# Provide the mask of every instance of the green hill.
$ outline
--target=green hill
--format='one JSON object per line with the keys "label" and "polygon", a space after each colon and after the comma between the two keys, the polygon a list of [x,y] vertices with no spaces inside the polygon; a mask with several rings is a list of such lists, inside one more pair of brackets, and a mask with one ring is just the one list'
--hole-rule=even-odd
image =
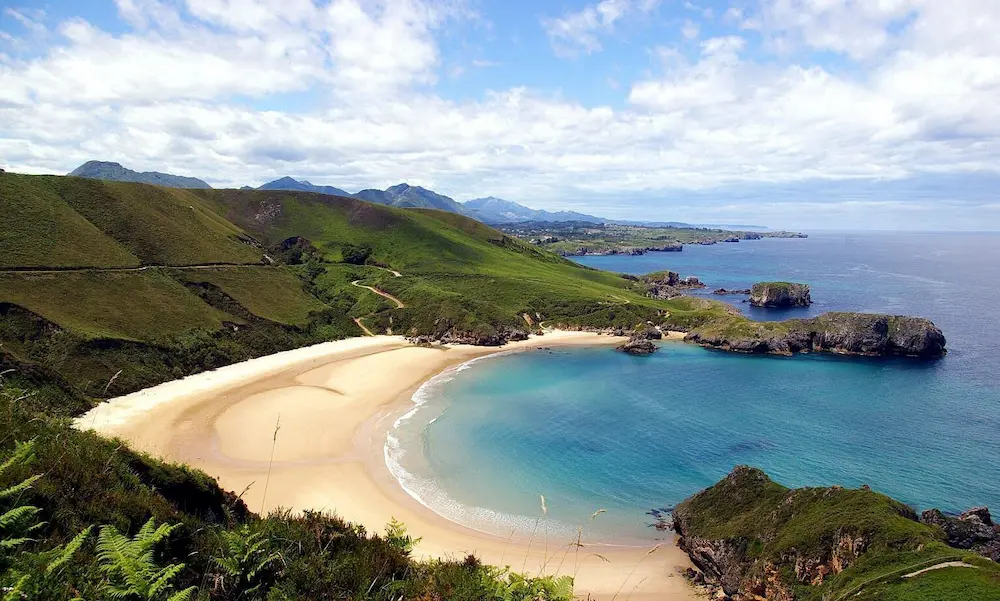
{"label": "green hill", "polygon": [[[354,317],[373,330],[496,344],[542,323],[572,327],[633,327],[650,319],[680,329],[726,313],[721,305],[691,299],[653,300],[638,282],[584,267],[526,244],[471,219],[443,211],[394,208],[336,196],[302,192],[251,190],[185,190],[71,177],[3,175],[0,180],[4,213],[17,216],[3,225],[4,262],[0,267],[0,351],[21,362],[51,366],[86,394],[115,395],[200,370],[321,341],[363,334]],[[361,286],[372,286],[401,300],[403,308]],[[103,384],[122,371],[106,391]]]}
{"label": "green hill", "polygon": [[846,489],[841,487],[789,489],[772,481],[760,470],[739,465],[722,481],[682,502],[673,511],[673,528],[680,536],[679,545],[689,554],[709,584],[737,599],[761,598],[806,601],[840,601],[846,599],[916,601],[967,600],[1000,600],[1000,566],[972,552],[947,546],[942,528],[921,522],[910,507],[869,489]]}

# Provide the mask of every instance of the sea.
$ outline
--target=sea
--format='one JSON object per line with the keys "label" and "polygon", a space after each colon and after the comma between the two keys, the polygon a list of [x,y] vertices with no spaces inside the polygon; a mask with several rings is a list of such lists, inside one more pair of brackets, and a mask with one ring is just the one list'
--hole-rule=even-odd
{"label": "sea", "polygon": [[416,391],[414,409],[395,423],[386,443],[386,463],[409,493],[444,517],[493,534],[573,539],[581,529],[587,539],[620,544],[643,544],[670,536],[659,527],[675,504],[724,477],[736,464],[756,465],[785,486],[869,486],[921,510],[934,507],[953,513],[982,504],[1000,510],[1000,233],[813,232],[807,239],[770,239],[685,247],[683,252],[577,258],[585,266],[635,275],[667,269],[699,277],[709,288],[747,289],[756,281],[783,280],[810,284],[814,305],[800,310],[751,309],[740,297],[713,297],[733,304],[754,320],[775,320],[811,316],[830,311],[857,311],[926,316],[947,335],[949,353],[940,360],[847,358],[833,355],[747,356],[709,350],[679,342],[661,342],[661,352],[648,357],[632,357],[604,347],[537,350],[484,357],[437,376]]}

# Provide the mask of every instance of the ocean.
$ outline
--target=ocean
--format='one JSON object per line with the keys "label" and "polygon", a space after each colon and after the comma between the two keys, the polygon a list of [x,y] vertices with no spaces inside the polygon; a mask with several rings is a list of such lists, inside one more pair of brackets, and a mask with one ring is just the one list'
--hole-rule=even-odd
{"label": "ocean", "polygon": [[[843,233],[821,232],[804,239],[780,239],[688,247],[681,253],[579,258],[580,264],[635,275],[665,269],[699,277],[709,288],[747,288],[756,281],[780,279],[811,284],[814,303],[810,308],[781,311],[753,309],[735,297],[714,297],[733,303],[753,319],[770,320],[809,316],[835,310],[892,313],[929,317],[948,338],[949,355],[937,361],[847,358],[822,355],[783,357],[736,355],[680,343],[663,343],[660,354],[634,358],[602,347],[504,354],[478,360],[435,378],[414,395],[418,406],[390,432],[385,457],[403,486],[442,516],[495,534],[529,533],[540,523],[547,537],[572,539],[581,525],[589,538],[626,544],[660,539],[651,510],[665,510],[722,477],[738,464],[754,465],[787,486],[869,485],[919,509],[934,507],[953,512],[984,504],[1000,506],[1000,233]],[[547,512],[543,517],[539,495],[545,495]]]}

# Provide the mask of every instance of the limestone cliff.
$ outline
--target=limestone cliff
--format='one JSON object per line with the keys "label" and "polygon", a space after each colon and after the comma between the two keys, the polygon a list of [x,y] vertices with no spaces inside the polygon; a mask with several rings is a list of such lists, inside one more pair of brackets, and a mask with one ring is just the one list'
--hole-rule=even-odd
{"label": "limestone cliff", "polygon": [[812,303],[809,286],[804,284],[785,282],[764,282],[754,284],[751,290],[749,302],[752,306],[759,307],[779,308],[802,307],[808,306]]}

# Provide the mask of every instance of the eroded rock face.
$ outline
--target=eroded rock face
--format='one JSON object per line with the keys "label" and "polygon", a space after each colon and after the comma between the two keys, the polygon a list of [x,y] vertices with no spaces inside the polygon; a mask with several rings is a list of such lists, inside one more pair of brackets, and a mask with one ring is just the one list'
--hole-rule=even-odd
{"label": "eroded rock face", "polygon": [[628,354],[641,356],[652,354],[658,350],[657,345],[650,341],[650,339],[643,333],[633,335],[624,343],[615,348],[617,350]]}
{"label": "eroded rock face", "polygon": [[921,521],[927,524],[938,526],[944,530],[949,546],[961,549],[967,549],[990,558],[994,561],[1000,561],[1000,525],[994,524],[989,511],[988,507],[976,507],[956,516],[948,516],[939,510],[935,509],[924,511],[921,516]]}
{"label": "eroded rock face", "polygon": [[780,308],[803,307],[808,306],[812,303],[809,286],[805,284],[782,282],[766,282],[754,284],[751,290],[749,302],[752,306],[759,307]]}
{"label": "eroded rock face", "polygon": [[766,323],[755,324],[736,331],[719,331],[709,328],[697,328],[688,334],[685,340],[713,348],[742,353],[791,355],[800,352],[829,352],[838,354],[864,356],[903,356],[921,358],[940,357],[946,353],[946,340],[940,329],[927,319],[901,316],[849,313],[829,313],[816,318],[781,322],[780,326]]}

